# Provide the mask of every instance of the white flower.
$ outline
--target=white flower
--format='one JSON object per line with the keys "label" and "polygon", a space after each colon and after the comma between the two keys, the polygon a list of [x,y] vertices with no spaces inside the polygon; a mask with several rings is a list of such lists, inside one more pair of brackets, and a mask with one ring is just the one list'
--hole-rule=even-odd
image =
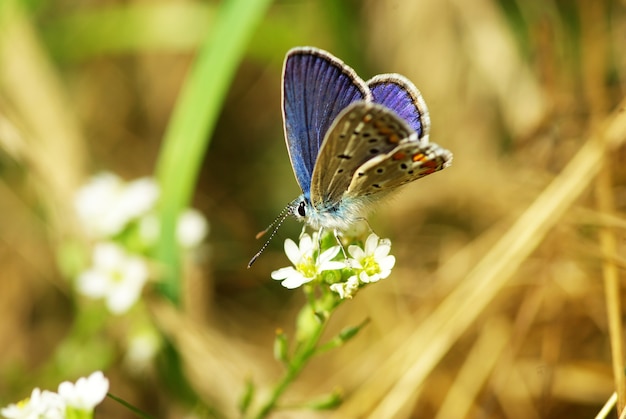
{"label": "white flower", "polygon": [[348,251],[353,258],[351,261],[351,266],[355,267],[357,271],[360,271],[358,275],[359,280],[363,283],[371,283],[388,277],[395,263],[395,257],[389,254],[391,247],[389,240],[385,239],[379,240],[378,236],[372,233],[367,239],[365,244],[365,248],[363,249],[355,245],[350,245]]}
{"label": "white flower", "polygon": [[177,239],[180,245],[184,248],[190,249],[196,247],[204,240],[208,233],[208,222],[201,212],[192,208],[188,208],[179,216],[176,233]]}
{"label": "white flower", "polygon": [[42,391],[36,387],[32,392],[30,398],[21,401],[16,404],[12,404],[0,410],[1,415],[8,419],[61,419],[65,418],[65,405],[62,398],[57,394],[46,390]]}
{"label": "white flower", "polygon": [[77,192],[74,203],[78,216],[89,233],[95,237],[109,237],[121,232],[128,223],[146,213],[154,207],[159,195],[159,187],[153,178],[143,178],[127,183],[112,173],[103,173],[94,177]]}
{"label": "white flower", "polygon": [[101,371],[96,371],[86,378],[79,378],[75,384],[68,381],[62,382],[58,388],[58,394],[64,401],[67,406],[76,409],[86,411],[92,411],[105,397],[108,391],[109,385],[108,380]]}
{"label": "white flower", "polygon": [[108,309],[115,314],[120,314],[125,312],[136,302],[140,295],[143,287],[148,278],[148,269],[144,260],[137,256],[129,255],[119,246],[113,243],[105,242],[96,245],[93,252],[93,266],[78,277],[77,282],[77,289],[85,295],[94,298],[105,298]]}
{"label": "white flower", "polygon": [[303,234],[298,247],[291,239],[286,239],[284,246],[285,252],[290,261],[293,263],[294,267],[285,267],[271,273],[271,277],[276,280],[282,280],[281,284],[285,287],[291,289],[297,288],[304,284],[309,282],[317,277],[322,271],[340,269],[345,268],[345,263],[340,261],[331,261],[340,251],[339,246],[334,246],[326,250],[318,257],[314,260],[314,254],[317,244],[308,234]]}
{"label": "white flower", "polygon": [[[207,236],[209,229],[208,222],[201,212],[192,208],[188,208],[182,212],[178,219],[176,230],[176,238],[178,243],[185,249],[191,249],[198,246]],[[154,245],[158,240],[161,233],[161,227],[156,214],[151,213],[142,217],[139,221],[139,235],[145,244]]]}
{"label": "white flower", "polygon": [[148,369],[151,365],[161,346],[161,341],[159,336],[153,329],[148,329],[140,332],[131,337],[128,346],[124,359],[124,363],[128,369],[135,373],[140,373]]}
{"label": "white flower", "polygon": [[335,283],[330,285],[330,289],[335,292],[338,293],[341,299],[351,299],[355,295],[358,290],[359,286],[359,281],[356,275],[352,275],[346,282]]}

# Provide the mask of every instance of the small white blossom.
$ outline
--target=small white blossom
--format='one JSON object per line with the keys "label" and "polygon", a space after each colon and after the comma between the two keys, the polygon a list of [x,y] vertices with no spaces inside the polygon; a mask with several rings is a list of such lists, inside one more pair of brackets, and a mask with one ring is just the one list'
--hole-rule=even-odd
{"label": "small white blossom", "polygon": [[385,239],[380,239],[373,233],[367,238],[364,249],[354,245],[350,245],[348,251],[353,258],[350,265],[354,267],[359,271],[358,276],[359,280],[363,283],[368,283],[375,282],[388,277],[395,263],[395,257],[389,254],[391,247],[389,240]]}
{"label": "small white blossom", "polygon": [[330,289],[339,294],[340,299],[351,299],[355,295],[359,288],[359,281],[356,275],[352,275],[346,282],[335,283],[330,285]]}
{"label": "small white blossom", "polygon": [[77,192],[74,204],[79,217],[89,234],[99,238],[112,236],[121,232],[128,223],[146,213],[154,207],[159,195],[159,187],[153,178],[141,178],[127,183],[117,176],[111,173],[103,173],[94,177]]}
{"label": "small white blossom", "polygon": [[204,240],[208,233],[209,226],[207,221],[200,211],[188,207],[179,217],[176,232],[178,243],[184,248],[190,249],[196,247]]}
{"label": "small white blossom", "polygon": [[[191,249],[198,246],[207,236],[209,229],[209,225],[205,217],[197,210],[189,208],[182,212],[178,219],[176,227],[176,238],[178,243],[185,249]],[[161,227],[156,214],[151,213],[142,217],[139,221],[139,234],[143,242],[149,245],[154,245],[157,241],[161,233]]]}
{"label": "small white blossom", "polygon": [[42,391],[36,387],[32,392],[30,398],[21,401],[16,404],[12,404],[0,410],[0,414],[7,419],[61,419],[65,418],[65,405],[62,398],[58,394],[46,390]]}
{"label": "small white blossom", "polygon": [[106,242],[97,244],[93,252],[93,266],[78,277],[77,282],[77,289],[85,295],[94,298],[105,298],[108,309],[115,314],[120,314],[125,312],[137,301],[148,278],[148,268],[145,261],[140,257],[128,254],[118,245]]}
{"label": "small white blossom", "polygon": [[303,234],[298,247],[291,239],[285,239],[284,249],[287,256],[294,266],[282,268],[271,273],[271,277],[276,280],[282,280],[281,284],[285,287],[291,289],[297,288],[311,281],[317,277],[319,273],[328,270],[342,269],[346,266],[344,262],[331,260],[339,253],[339,246],[334,246],[328,249],[316,258],[314,258],[314,254],[317,244],[308,234]]}
{"label": "small white blossom", "polygon": [[62,382],[58,388],[58,394],[64,401],[67,406],[78,410],[87,411],[92,411],[105,397],[109,388],[109,382],[101,371],[96,371],[86,378],[79,378],[75,384],[68,381]]}
{"label": "small white blossom", "polygon": [[144,214],[153,209],[160,195],[160,189],[155,179],[148,177],[143,177],[127,183],[125,190],[120,198],[119,206],[124,210],[130,219],[134,219]]}
{"label": "small white blossom", "polygon": [[146,371],[152,364],[156,355],[157,355],[161,346],[161,340],[158,334],[153,329],[148,329],[140,332],[131,337],[128,346],[124,359],[124,363],[128,369],[135,373],[140,373]]}

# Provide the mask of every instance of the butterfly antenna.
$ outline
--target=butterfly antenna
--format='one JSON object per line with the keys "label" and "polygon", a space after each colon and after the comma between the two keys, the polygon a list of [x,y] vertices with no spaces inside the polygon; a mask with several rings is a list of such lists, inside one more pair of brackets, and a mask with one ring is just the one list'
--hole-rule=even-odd
{"label": "butterfly antenna", "polygon": [[262,237],[273,227],[273,229],[268,238],[259,251],[252,257],[247,266],[249,269],[252,265],[264,251],[268,246],[271,241],[287,217],[291,214],[294,207],[296,200],[284,208],[274,221],[265,229],[256,234],[256,238],[258,239]]}

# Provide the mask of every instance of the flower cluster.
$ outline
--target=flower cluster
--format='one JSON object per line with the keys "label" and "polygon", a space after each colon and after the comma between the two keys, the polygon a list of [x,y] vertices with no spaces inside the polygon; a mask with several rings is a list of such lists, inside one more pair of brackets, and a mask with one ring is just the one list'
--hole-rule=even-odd
{"label": "flower cluster", "polygon": [[300,240],[299,246],[294,243],[291,239],[287,239],[284,246],[285,252],[290,261],[294,264],[294,267],[285,267],[271,273],[271,277],[276,280],[282,280],[281,284],[285,287],[291,289],[297,288],[316,279],[322,271],[341,269],[345,267],[345,263],[331,260],[336,257],[340,250],[340,246],[334,246],[326,250],[319,255],[316,255],[317,245],[316,235],[311,236],[304,234]]}
{"label": "flower cluster", "polygon": [[86,231],[93,237],[97,238],[114,236],[120,233],[130,222],[147,214],[155,205],[159,196],[159,187],[152,178],[141,178],[127,183],[113,173],[102,173],[95,176],[77,192],[75,199],[75,209]]}
{"label": "flower cluster", "polygon": [[29,398],[0,409],[0,414],[6,419],[52,419],[75,418],[93,418],[93,410],[105,397],[108,391],[109,385],[108,379],[98,370],[86,378],[80,378],[75,384],[68,381],[59,384],[57,393],[46,390],[34,389]]}
{"label": "flower cluster", "polygon": [[77,280],[77,289],[84,295],[93,298],[103,298],[109,311],[115,314],[121,314],[127,311],[138,299],[149,275],[147,265],[141,257],[127,253],[124,248],[113,242],[100,242],[95,245],[93,251],[93,265],[88,269],[80,274]]}
{"label": "flower cluster", "polygon": [[[343,261],[334,259],[340,254],[341,247],[337,245],[323,250],[318,237],[314,232],[312,237],[307,234],[303,234],[298,245],[290,239],[286,239],[284,248],[287,256],[294,266],[282,268],[271,273],[271,277],[276,280],[280,280],[283,286],[290,289],[296,288],[311,282],[316,281],[328,283],[331,290],[338,294],[341,299],[352,298],[359,289],[366,285],[388,277],[395,263],[395,257],[390,255],[391,245],[389,239],[381,239],[375,234],[370,234],[363,247],[353,244],[348,246],[349,257]],[[336,275],[326,274],[330,271],[336,271]]]}
{"label": "flower cluster", "polygon": [[[86,232],[95,242],[92,255],[92,265],[78,276],[76,283],[77,290],[88,297],[104,299],[107,307],[113,314],[124,314],[137,301],[145,284],[149,278],[148,264],[145,256],[158,241],[160,234],[160,227],[155,211],[160,195],[159,187],[155,180],[147,177],[127,182],[112,173],[102,173],[92,178],[77,192],[74,204],[77,215]],[[193,249],[203,241],[208,232],[208,222],[197,210],[188,209],[179,216],[176,233],[179,246],[184,249]]]}

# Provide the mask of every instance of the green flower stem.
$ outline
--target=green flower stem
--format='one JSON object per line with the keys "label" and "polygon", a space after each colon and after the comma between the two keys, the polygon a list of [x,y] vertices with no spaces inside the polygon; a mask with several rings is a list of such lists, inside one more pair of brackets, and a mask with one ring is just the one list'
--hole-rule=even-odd
{"label": "green flower stem", "polygon": [[107,397],[108,397],[114,400],[128,409],[136,415],[137,417],[145,419],[152,419],[152,417],[146,413],[121,398],[114,395],[110,393],[107,393]]}
{"label": "green flower stem", "polygon": [[[273,390],[269,398],[262,406],[256,418],[259,419],[265,418],[275,407],[279,398],[307,364],[309,360],[317,353],[318,344],[322,334],[332,314],[332,307],[326,316],[314,316],[317,318],[322,318],[324,320],[310,323],[306,334],[307,338],[299,344],[294,355],[288,365],[285,374]],[[314,305],[306,305],[309,310],[314,310]]]}
{"label": "green flower stem", "polygon": [[320,325],[315,334],[311,336],[311,339],[303,345],[293,358],[285,374],[279,383],[277,384],[269,398],[262,407],[256,418],[261,419],[266,417],[272,410],[280,397],[292,381],[297,377],[309,360],[315,353],[317,344],[327,322]]}

